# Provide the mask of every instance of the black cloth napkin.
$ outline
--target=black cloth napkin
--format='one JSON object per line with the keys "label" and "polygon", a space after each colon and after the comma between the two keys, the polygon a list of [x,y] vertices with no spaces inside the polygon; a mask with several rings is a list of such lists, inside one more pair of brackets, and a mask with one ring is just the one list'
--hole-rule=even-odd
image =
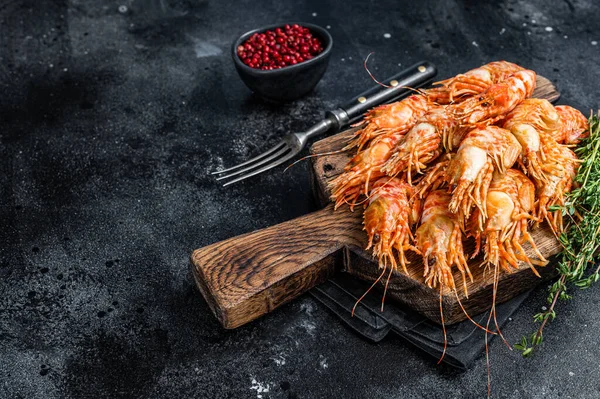
{"label": "black cloth napkin", "polygon": [[[383,313],[381,310],[381,295],[377,295],[377,291],[372,291],[358,305],[352,318],[351,311],[358,299],[371,285],[346,273],[339,273],[335,277],[309,291],[314,297],[342,319],[346,324],[364,337],[375,342],[380,341],[391,331],[439,360],[443,352],[444,338],[441,326],[429,320],[416,312],[405,309],[391,302],[386,302]],[[447,337],[447,349],[443,361],[449,365],[464,370],[470,367],[474,361],[485,349],[485,332],[467,320],[446,327]],[[496,306],[498,324],[502,326],[532,291],[528,291],[504,303]],[[486,325],[488,312],[471,318],[481,325]],[[488,334],[488,340],[493,339],[494,335]]]}

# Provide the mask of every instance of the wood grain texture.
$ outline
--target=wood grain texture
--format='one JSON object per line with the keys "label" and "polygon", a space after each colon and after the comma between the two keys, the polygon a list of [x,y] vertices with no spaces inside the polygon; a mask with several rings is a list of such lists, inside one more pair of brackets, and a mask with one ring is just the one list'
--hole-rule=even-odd
{"label": "wood grain texture", "polygon": [[[388,288],[387,297],[424,315],[434,321],[439,322],[439,291],[428,287],[424,284],[422,260],[411,251],[408,256],[410,263],[407,275],[394,272]],[[458,290],[458,297],[469,314],[474,315],[487,310],[491,306],[493,270],[487,270],[479,266],[483,260],[479,257],[470,261],[469,266],[474,278],[474,282],[468,282],[468,300],[463,290]],[[330,192],[327,186],[328,181],[340,174],[350,158],[352,154],[345,152],[312,158],[311,179],[315,195],[322,205],[329,203]],[[536,277],[526,265],[522,264],[520,269],[510,274],[501,273],[496,302],[501,303],[533,287],[542,281],[555,275],[555,269],[553,265],[537,268],[543,279]],[[362,245],[351,245],[344,268],[346,272],[367,281],[375,281],[381,272],[369,252],[362,250],[366,245],[366,235],[363,231]],[[530,232],[540,250],[546,257],[550,257],[560,251],[560,246],[548,227],[543,226]],[[344,147],[348,140],[354,134],[355,128],[314,143],[311,149],[311,154],[317,154],[337,151]],[[459,305],[456,294],[446,289],[443,293],[443,304],[446,324],[458,323],[466,318]],[[537,85],[533,96],[554,101],[560,96],[550,81],[538,75]],[[473,242],[466,241],[465,246],[466,253],[472,253]],[[349,212],[346,206],[335,211],[342,215]],[[457,284],[463,279],[457,270],[454,277]],[[360,208],[354,213],[362,213]]]}
{"label": "wood grain texture", "polygon": [[265,314],[332,276],[341,264],[341,249],[349,245],[361,246],[363,237],[359,213],[346,213],[333,212],[333,207],[330,205],[321,210],[299,218],[264,229],[225,240],[194,251],[191,257],[193,273],[199,288],[215,315],[225,328],[235,328]]}

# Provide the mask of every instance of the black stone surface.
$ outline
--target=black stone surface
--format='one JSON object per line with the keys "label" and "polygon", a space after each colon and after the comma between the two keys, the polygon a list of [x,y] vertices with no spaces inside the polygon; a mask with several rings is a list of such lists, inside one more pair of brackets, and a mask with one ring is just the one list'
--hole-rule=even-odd
{"label": "black stone surface", "polygon": [[[206,174],[220,166],[237,163],[267,147],[287,132],[304,129],[320,118],[323,112],[373,84],[361,65],[365,56],[373,50],[371,69],[381,79],[420,59],[432,60],[444,78],[492,60],[507,59],[531,68],[554,81],[562,94],[561,100],[587,112],[598,107],[600,32],[600,7],[595,0],[535,1],[460,1],[420,2],[398,1],[196,1],[138,0],[68,1],[0,0],[0,398],[157,398],[161,397],[254,398],[416,398],[478,397],[486,395],[486,370],[484,357],[464,374],[441,366],[399,339],[389,338],[376,345],[362,340],[307,295],[234,332],[222,330],[194,286],[187,261],[193,248],[296,217],[315,209],[309,191],[307,164],[299,164],[284,175],[279,170],[224,190]],[[548,328],[543,350],[528,361],[509,351],[496,339],[490,347],[494,398],[600,398],[599,293],[595,286],[560,306],[558,319]],[[329,27],[335,42],[329,69],[312,94],[289,105],[275,106],[256,100],[238,78],[227,50],[237,35],[257,26],[285,20],[303,20]],[[503,330],[511,343],[533,330],[532,316],[544,304],[545,288],[539,288]]]}

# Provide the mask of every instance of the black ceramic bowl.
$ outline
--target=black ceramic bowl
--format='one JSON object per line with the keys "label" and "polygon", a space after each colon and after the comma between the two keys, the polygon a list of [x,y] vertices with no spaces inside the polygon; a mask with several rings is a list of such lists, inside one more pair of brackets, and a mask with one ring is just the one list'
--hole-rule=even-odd
{"label": "black ceramic bowl", "polygon": [[332,48],[332,37],[324,28],[308,23],[292,22],[288,25],[298,24],[309,29],[311,33],[321,41],[324,50],[312,59],[296,64],[273,70],[262,70],[249,67],[242,62],[237,53],[237,47],[255,33],[260,33],[286,25],[286,22],[262,27],[248,32],[239,37],[232,46],[232,55],[235,66],[241,78],[248,87],[259,96],[271,101],[281,102],[290,101],[301,97],[311,91],[321,79],[327,68]]}

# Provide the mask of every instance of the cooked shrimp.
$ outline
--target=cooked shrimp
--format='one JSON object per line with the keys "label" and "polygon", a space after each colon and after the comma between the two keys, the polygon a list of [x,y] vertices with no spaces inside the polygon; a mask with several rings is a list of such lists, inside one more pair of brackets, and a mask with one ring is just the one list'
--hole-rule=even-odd
{"label": "cooked shrimp", "polygon": [[425,91],[425,93],[431,100],[441,104],[447,104],[460,101],[467,96],[481,93],[488,89],[491,85],[501,82],[514,73],[525,69],[518,65],[505,61],[495,61],[455,76],[455,77],[434,83],[436,85],[441,85],[441,87],[436,87]]}
{"label": "cooked shrimp", "polygon": [[565,141],[568,135],[573,142],[578,139],[587,126],[587,120],[576,109],[563,107],[556,109],[546,100],[532,99],[526,99],[507,115],[504,126],[512,132],[522,145],[526,169],[538,190],[539,201],[535,214],[540,221],[546,219],[556,234],[562,232],[562,217],[556,212],[548,214],[548,208],[553,205],[561,205],[564,194],[569,191],[577,166],[575,154],[563,145],[557,143],[556,138]]}
{"label": "cooked shrimp", "polygon": [[503,123],[503,127],[511,132],[517,139],[522,147],[522,161],[524,169],[538,186],[549,179],[548,172],[542,170],[557,164],[555,159],[548,163],[548,155],[556,152],[557,142],[552,138],[556,131],[561,131],[562,125],[559,115],[550,102],[546,100],[529,98],[525,100],[512,110],[506,117]]}
{"label": "cooked shrimp", "polygon": [[554,107],[559,116],[562,123],[562,127],[555,136],[556,141],[560,143],[571,144],[578,144],[580,140],[588,136],[589,134],[589,126],[588,119],[579,111],[567,105],[562,105]]}
{"label": "cooked shrimp", "polygon": [[453,143],[457,142],[456,137],[460,129],[459,122],[455,119],[446,111],[446,107],[439,107],[432,110],[423,117],[398,143],[394,149],[394,153],[381,170],[389,175],[394,176],[406,171],[410,184],[413,172],[421,173],[426,168],[427,164],[437,158],[443,151],[444,143]]}
{"label": "cooked shrimp", "polygon": [[[503,173],[495,172],[486,197],[487,218],[483,218],[479,210],[474,213],[472,221],[477,220],[476,224],[471,223],[470,234],[475,236],[477,244],[475,248],[480,249],[480,239],[485,236],[485,262],[495,266],[499,266],[506,271],[511,271],[511,268],[518,268],[518,261],[524,261],[529,265],[535,274],[540,276],[533,264],[544,266],[548,262],[539,251],[532,237],[528,232],[528,221],[533,218],[532,213],[535,200],[535,186],[523,173],[515,169],[510,169]],[[521,244],[525,241],[529,242],[539,260],[533,260],[527,256]],[[476,250],[473,256],[477,254]]]}
{"label": "cooked shrimp", "polygon": [[[482,218],[479,208],[474,212],[470,221],[469,235],[474,236],[476,240],[476,249],[472,257],[476,256],[480,247],[482,237],[485,237],[485,250],[484,265],[493,266],[492,303],[486,325],[486,331],[493,317],[497,332],[507,346],[511,347],[502,334],[497,320],[496,303],[500,268],[509,272],[514,268],[519,268],[518,261],[527,262],[534,274],[539,275],[533,264],[542,266],[547,264],[547,260],[541,255],[528,231],[528,221],[531,217],[531,212],[535,198],[535,189],[533,184],[521,171],[514,169],[510,169],[503,173],[495,172],[486,197],[487,219]],[[529,242],[539,260],[530,259],[521,245],[525,241]],[[488,355],[487,346],[487,330],[486,332],[486,356]]]}
{"label": "cooked shrimp", "polygon": [[472,282],[473,278],[469,269],[464,255],[462,243],[462,234],[457,216],[449,211],[448,207],[451,197],[445,190],[438,190],[430,193],[425,200],[420,225],[415,234],[416,239],[415,246],[421,252],[423,259],[425,281],[430,287],[443,286],[455,289],[455,284],[451,267],[455,265],[462,275],[464,291],[468,296],[466,278],[467,274]]}
{"label": "cooked shrimp", "polygon": [[378,258],[380,268],[390,267],[392,271],[397,269],[397,264],[391,249],[396,249],[399,262],[405,272],[407,272],[406,266],[407,262],[405,252],[409,248],[414,249],[412,244],[413,238],[410,228],[411,223],[414,223],[413,215],[409,199],[412,195],[413,190],[411,186],[401,179],[396,178],[382,177],[374,183],[368,205],[364,213],[363,223],[369,239],[366,249],[373,248],[373,255]]}
{"label": "cooked shrimp", "polygon": [[465,129],[460,129],[461,125],[488,125],[502,119],[504,114],[510,111],[525,98],[531,95],[535,87],[536,73],[529,70],[522,70],[511,75],[505,80],[491,86],[479,95],[466,100],[462,103],[433,109],[422,118],[406,135],[403,140],[399,141],[394,154],[382,169],[386,174],[395,175],[406,170],[410,179],[412,168],[419,172],[442,152],[442,144],[445,149],[452,150],[455,144],[461,142]]}
{"label": "cooked shrimp", "polygon": [[448,205],[451,197],[444,189],[431,192],[426,198],[423,209],[420,227],[416,231],[415,245],[422,255],[423,259],[425,282],[430,288],[439,287],[440,305],[440,318],[444,335],[444,351],[438,363],[443,359],[447,343],[443,311],[443,290],[445,286],[454,291],[457,301],[466,316],[473,324],[489,333],[496,334],[474,321],[465,310],[457,293],[452,269],[453,265],[461,272],[465,294],[468,298],[467,275],[472,283],[473,277],[468,267],[464,254],[462,243],[462,233],[457,215],[449,212]]}
{"label": "cooked shrimp", "polygon": [[564,195],[571,190],[579,165],[578,159],[574,152],[565,146],[561,144],[558,149],[561,155],[554,157],[556,158],[552,164],[555,173],[549,174],[549,179],[540,186],[537,191],[538,201],[535,214],[539,220],[547,220],[554,232],[558,235],[563,231],[562,211],[549,212],[549,208],[554,205],[564,205]]}
{"label": "cooked shrimp", "polygon": [[[473,257],[482,252],[482,264],[493,271],[492,303],[486,325],[481,326],[467,316],[476,326],[486,331],[486,358],[487,354],[487,334],[497,334],[510,346],[501,334],[496,317],[496,303],[500,273],[510,273],[527,265],[538,277],[537,267],[548,264],[529,231],[531,224],[547,222],[557,236],[563,231],[563,209],[566,195],[577,182],[576,175],[580,162],[570,148],[582,141],[587,145],[588,121],[580,112],[568,106],[553,107],[548,101],[530,98],[536,86],[536,73],[514,64],[499,60],[438,83],[433,89],[424,90],[400,102],[379,107],[369,111],[345,149],[359,150],[342,174],[329,184],[337,207],[347,202],[352,210],[357,203],[366,203],[363,222],[368,238],[367,248],[378,262],[380,275],[357,303],[388,274],[384,292],[384,299],[392,273],[401,267],[406,273],[409,249],[422,256],[424,284],[439,290],[439,302],[445,353],[446,341],[443,307],[447,294],[456,295],[456,301],[467,314],[459,299],[459,289],[467,290],[473,280],[463,248],[463,235],[475,238]],[[496,324],[495,332],[489,329],[492,318]],[[484,274],[482,287],[490,283]]]}
{"label": "cooked shrimp", "polygon": [[502,119],[504,115],[513,109],[526,98],[530,97],[536,85],[536,72],[529,70],[523,70],[514,73],[504,80],[491,86],[486,90],[480,94],[470,98],[459,104],[453,106],[457,116],[461,119],[463,123],[473,125],[485,125],[492,124]]}
{"label": "cooked shrimp", "polygon": [[393,253],[394,248],[398,254],[398,258],[404,272],[408,272],[406,266],[408,262],[405,255],[405,251],[410,249],[418,253],[417,249],[412,245],[414,238],[411,232],[410,226],[415,223],[420,214],[419,202],[411,203],[410,199],[413,192],[412,187],[403,180],[396,178],[382,177],[374,183],[369,200],[369,205],[365,208],[363,224],[368,236],[367,250],[373,248],[373,255],[378,258],[379,268],[383,270],[380,275],[366,291],[356,302],[352,310],[352,315],[360,302],[381,279],[389,268],[389,272],[385,286],[381,307],[383,312],[385,296],[392,272],[397,270],[398,266]]}
{"label": "cooked shrimp", "polygon": [[[471,130],[462,142],[457,152],[448,163],[447,168],[439,167],[432,170],[432,175],[423,179],[430,183],[444,181],[454,187],[452,191],[452,198],[449,204],[449,210],[454,213],[459,213],[461,220],[466,220],[471,212],[471,208],[475,206],[480,209],[482,217],[486,217],[486,203],[485,198],[495,169],[502,173],[512,167],[521,151],[521,146],[515,137],[508,131],[495,125]],[[421,192],[426,191],[428,182],[420,190]]]}
{"label": "cooked shrimp", "polygon": [[402,100],[389,104],[382,105],[372,109],[366,113],[363,122],[359,123],[360,129],[356,131],[354,137],[345,149],[350,149],[356,147],[359,151],[370,141],[374,138],[392,131],[396,134],[400,135],[404,135],[409,129],[413,127],[417,120],[424,115],[432,105],[424,95],[412,95]]}
{"label": "cooked shrimp", "polygon": [[360,196],[369,192],[369,184],[371,180],[375,180],[385,174],[379,169],[389,158],[392,154],[392,149],[402,136],[395,134],[387,134],[377,138],[366,148],[356,154],[345,168],[345,171],[329,183],[332,194],[331,198],[335,201],[335,209],[345,203],[348,203],[352,211]]}
{"label": "cooked shrimp", "polygon": [[452,159],[448,167],[447,176],[449,183],[456,186],[453,192],[451,201],[449,205],[450,210],[455,213],[460,211],[464,218],[468,217],[472,205],[482,206],[483,215],[485,215],[485,198],[492,176],[492,172],[496,170],[502,173],[507,169],[512,167],[521,151],[521,146],[511,133],[504,129],[494,126],[489,126],[482,129],[475,129],[468,133],[459,148],[456,157]]}
{"label": "cooked shrimp", "polygon": [[[533,239],[528,232],[528,221],[531,217],[530,213],[533,207],[535,191],[533,183],[521,172],[515,169],[509,169],[503,174],[496,172],[492,181],[486,198],[488,217],[485,223],[478,209],[473,213],[469,233],[476,238],[476,249],[472,257],[477,256],[483,235],[485,239],[485,255],[484,264],[493,266],[494,271],[492,304],[486,327],[487,329],[493,316],[498,333],[502,338],[506,342],[499,329],[496,316],[496,297],[498,286],[499,268],[509,272],[514,268],[518,268],[518,261],[525,261],[537,276],[540,276],[533,264],[544,266],[548,261],[541,255]],[[530,259],[521,245],[525,241],[529,242],[539,260]]]}

